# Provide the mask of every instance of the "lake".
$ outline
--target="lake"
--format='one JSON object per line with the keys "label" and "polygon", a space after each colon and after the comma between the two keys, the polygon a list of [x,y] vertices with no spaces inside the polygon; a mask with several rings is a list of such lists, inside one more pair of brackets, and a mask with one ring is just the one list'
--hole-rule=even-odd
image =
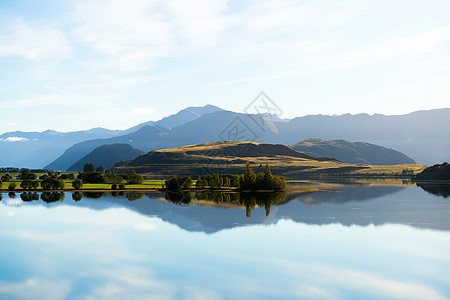
{"label": "lake", "polygon": [[450,299],[450,200],[447,186],[428,185],[421,188],[410,183],[367,182],[309,184],[304,182],[291,182],[287,193],[273,196],[203,194],[177,197],[153,193],[105,194],[101,193],[79,194],[2,194],[0,205],[0,299]]}

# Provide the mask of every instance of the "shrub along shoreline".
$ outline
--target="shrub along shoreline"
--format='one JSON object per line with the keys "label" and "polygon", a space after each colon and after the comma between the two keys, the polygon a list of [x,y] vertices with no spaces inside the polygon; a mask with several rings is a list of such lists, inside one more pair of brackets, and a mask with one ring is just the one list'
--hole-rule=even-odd
{"label": "shrub along shoreline", "polygon": [[72,173],[66,173],[60,174],[53,172],[46,173],[39,176],[26,170],[14,177],[8,174],[2,175],[0,183],[0,192],[41,192],[64,191],[74,192],[79,191],[165,191],[192,190],[231,191],[246,191],[263,192],[284,190],[286,187],[286,179],[282,176],[271,175],[270,166],[266,163],[266,168],[264,173],[254,173],[249,162],[247,162],[245,173],[240,175],[228,174],[219,174],[199,176],[195,175],[194,180],[189,176],[171,176],[166,180],[149,180],[142,175],[131,172],[127,174],[116,174],[112,173],[104,174],[96,171],[82,172],[76,175]]}

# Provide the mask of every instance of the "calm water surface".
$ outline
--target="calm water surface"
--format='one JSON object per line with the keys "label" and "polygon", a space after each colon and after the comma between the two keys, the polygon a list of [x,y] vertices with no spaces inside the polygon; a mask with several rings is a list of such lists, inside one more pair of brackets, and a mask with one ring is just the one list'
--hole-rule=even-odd
{"label": "calm water surface", "polygon": [[77,195],[66,193],[63,199],[49,195],[4,194],[0,206],[0,299],[450,299],[450,199],[447,192],[435,187],[425,190],[416,186],[364,185],[339,185],[324,192],[288,192],[285,202],[278,199],[260,200],[248,197],[231,203],[226,196],[212,201],[194,199],[190,204],[169,202],[160,194],[129,194],[125,196]]}

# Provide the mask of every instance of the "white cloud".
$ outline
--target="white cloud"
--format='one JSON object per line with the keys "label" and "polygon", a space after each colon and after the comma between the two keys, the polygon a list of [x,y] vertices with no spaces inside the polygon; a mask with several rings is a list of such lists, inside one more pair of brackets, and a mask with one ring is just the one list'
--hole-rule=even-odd
{"label": "white cloud", "polygon": [[295,31],[302,27],[308,26],[318,28],[331,27],[348,22],[367,9],[367,1],[361,1],[349,0],[337,2],[329,2],[309,4],[304,2],[287,0],[276,1],[266,0],[253,0],[249,6],[247,16],[249,16],[248,23],[252,29],[272,29],[278,31]]}
{"label": "white cloud", "polygon": [[17,124],[13,122],[10,122],[6,124],[9,126],[14,126]]}
{"label": "white cloud", "polygon": [[7,25],[2,23],[0,26],[0,57],[13,56],[24,56],[32,60],[40,60],[50,58],[64,58],[69,56],[71,50],[67,40],[61,31],[48,26],[41,26],[28,24],[22,20],[18,19]]}
{"label": "white cloud", "polygon": [[170,25],[165,19],[165,15],[159,12],[160,1],[109,1],[99,0],[97,1],[84,1],[80,3],[75,14],[78,25],[74,31],[78,38],[82,41],[91,44],[93,48],[102,53],[108,55],[108,60],[104,63],[104,67],[116,67],[133,70],[145,69],[154,62],[155,58],[163,57],[172,52],[173,38]]}
{"label": "white cloud", "polygon": [[28,141],[28,139],[23,137],[6,137],[8,138],[0,139],[0,141],[5,142],[24,142]]}
{"label": "white cloud", "polygon": [[334,64],[330,65],[332,67],[343,67],[356,66],[380,62],[400,57],[408,57],[415,56],[433,51],[441,46],[450,39],[450,26],[444,26],[412,36],[392,39],[375,44],[367,46],[341,58]]}
{"label": "white cloud", "polygon": [[157,59],[164,58],[176,53],[180,53],[189,49],[201,49],[220,43],[220,34],[229,25],[229,19],[221,14],[226,8],[226,0],[219,0],[213,1],[203,0],[193,6],[190,2],[175,0],[169,1],[155,0],[143,1],[137,0],[125,1],[113,0],[115,1],[98,0],[96,1],[83,1],[78,5],[74,19],[78,22],[74,31],[79,40],[91,45],[94,49],[108,56],[101,64],[103,68],[116,68],[129,71],[143,70],[153,65]]}
{"label": "white cloud", "polygon": [[172,21],[175,26],[176,33],[184,40],[184,44],[188,43],[188,47],[201,48],[209,47],[221,43],[223,37],[222,32],[232,25],[233,18],[224,14],[227,9],[227,4],[228,0],[197,0],[194,5],[190,1],[180,0],[167,1],[168,15],[172,16]]}

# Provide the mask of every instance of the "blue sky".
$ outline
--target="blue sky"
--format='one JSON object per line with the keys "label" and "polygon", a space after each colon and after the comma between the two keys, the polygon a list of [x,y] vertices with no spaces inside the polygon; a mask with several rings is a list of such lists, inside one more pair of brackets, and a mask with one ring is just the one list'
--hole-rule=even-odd
{"label": "blue sky", "polygon": [[263,90],[283,111],[284,118],[314,114],[368,113],[403,114],[417,110],[450,107],[450,1],[356,0],[295,1],[157,0],[119,0],[16,1],[0,0],[0,109],[2,113],[0,133],[16,130],[39,131],[50,129],[64,131],[103,127],[114,129],[124,129],[149,120],[156,120],[190,106],[212,104],[234,111],[241,111]]}

